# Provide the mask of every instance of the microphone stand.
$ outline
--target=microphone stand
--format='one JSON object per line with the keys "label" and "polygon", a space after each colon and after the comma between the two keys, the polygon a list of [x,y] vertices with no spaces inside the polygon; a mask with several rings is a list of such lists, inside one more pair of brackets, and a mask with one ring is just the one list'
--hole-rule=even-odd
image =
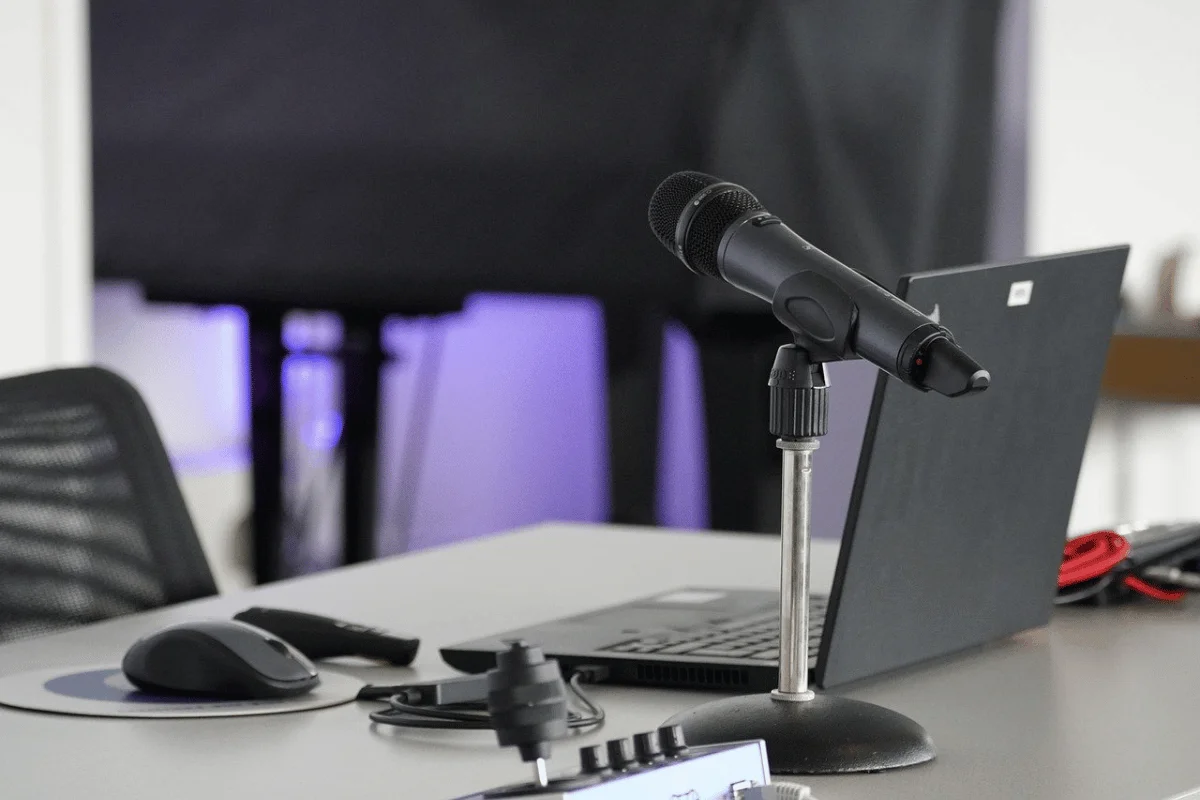
{"label": "microphone stand", "polygon": [[692,745],[764,739],[773,773],[804,775],[879,771],[927,762],[935,757],[933,742],[922,727],[906,716],[874,704],[812,691],[809,687],[809,551],[811,519],[813,455],[828,427],[828,381],[823,363],[815,363],[807,349],[797,344],[780,347],[769,380],[771,392],[770,427],[783,458],[781,533],[780,654],[778,688],[768,694],[746,695],[712,701],[673,717],[666,725],[680,725]]}

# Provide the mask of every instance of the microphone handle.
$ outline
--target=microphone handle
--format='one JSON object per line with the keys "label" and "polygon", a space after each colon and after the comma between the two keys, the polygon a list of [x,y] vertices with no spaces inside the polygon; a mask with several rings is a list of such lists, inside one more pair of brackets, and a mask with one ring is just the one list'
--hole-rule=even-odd
{"label": "microphone handle", "polygon": [[730,225],[719,246],[717,264],[725,281],[770,303],[777,318],[796,334],[797,342],[812,352],[815,361],[832,361],[859,356],[905,382],[923,389],[917,356],[936,337],[952,338],[948,331],[874,281],[813,246],[768,212],[751,212]]}

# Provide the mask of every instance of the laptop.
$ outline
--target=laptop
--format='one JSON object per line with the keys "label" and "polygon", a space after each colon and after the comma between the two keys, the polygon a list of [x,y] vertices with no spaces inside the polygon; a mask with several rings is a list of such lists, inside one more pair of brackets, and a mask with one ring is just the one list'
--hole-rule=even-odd
{"label": "laptop", "polygon": [[[852,482],[843,488],[815,486],[814,522],[830,525],[821,508],[845,508],[843,536],[831,594],[812,598],[811,662],[815,684],[827,689],[982,645],[1047,623],[1054,604],[1056,578],[1081,463],[1117,312],[1128,248],[1123,246],[1001,264],[937,270],[903,277],[897,294],[949,328],[969,353],[992,373],[992,386],[979,396],[951,399],[915,390],[881,373],[875,378]],[[763,692],[776,687],[778,663],[778,593],[771,591],[702,587],[667,587],[650,597],[441,649],[445,662],[468,673],[490,669],[505,640],[520,638],[537,643],[567,671],[584,664],[606,665],[613,683]],[[831,369],[832,428],[847,406]],[[816,455],[814,478],[820,478],[828,451],[824,446]]]}

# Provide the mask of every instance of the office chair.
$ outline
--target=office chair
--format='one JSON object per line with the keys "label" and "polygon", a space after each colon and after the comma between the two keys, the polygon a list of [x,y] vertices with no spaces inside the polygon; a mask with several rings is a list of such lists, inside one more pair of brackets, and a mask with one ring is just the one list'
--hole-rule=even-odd
{"label": "office chair", "polygon": [[57,370],[0,380],[0,642],[215,594],[215,583],[159,436],[143,400],[127,381],[104,369],[91,367]]}

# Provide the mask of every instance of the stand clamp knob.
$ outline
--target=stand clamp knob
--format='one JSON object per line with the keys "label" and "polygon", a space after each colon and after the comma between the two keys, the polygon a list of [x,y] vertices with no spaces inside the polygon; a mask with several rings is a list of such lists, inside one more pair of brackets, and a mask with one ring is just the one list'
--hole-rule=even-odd
{"label": "stand clamp knob", "polygon": [[794,344],[779,348],[768,382],[770,392],[769,427],[771,434],[786,439],[815,438],[828,433],[828,381],[823,364],[813,362],[807,352]]}

